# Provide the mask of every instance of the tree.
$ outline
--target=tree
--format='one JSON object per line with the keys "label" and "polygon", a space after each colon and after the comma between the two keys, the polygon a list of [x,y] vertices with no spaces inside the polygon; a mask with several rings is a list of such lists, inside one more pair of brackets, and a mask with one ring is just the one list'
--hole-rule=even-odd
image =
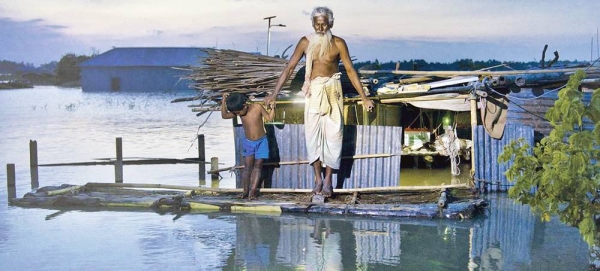
{"label": "tree", "polygon": [[61,84],[80,80],[80,71],[79,64],[84,61],[90,58],[89,56],[81,55],[78,56],[72,53],[70,53],[63,56],[58,63],[56,67],[56,74],[58,79],[58,83]]}
{"label": "tree", "polygon": [[[513,164],[505,174],[509,180],[515,181],[515,185],[509,190],[509,196],[524,204],[529,204],[534,212],[539,213],[544,221],[548,221],[552,215],[557,215],[562,222],[578,228],[584,239],[590,245],[599,245],[598,230],[596,217],[600,212],[600,166],[597,162],[600,158],[600,88],[593,92],[591,102],[587,105],[582,102],[582,94],[578,89],[581,80],[587,75],[581,70],[571,76],[565,88],[561,89],[559,93],[559,98],[546,114],[546,117],[554,128],[549,135],[541,140],[533,149],[521,141],[512,141],[504,150],[498,160],[503,163],[513,159]],[[595,125],[593,130],[583,130],[584,119],[592,121]]]}

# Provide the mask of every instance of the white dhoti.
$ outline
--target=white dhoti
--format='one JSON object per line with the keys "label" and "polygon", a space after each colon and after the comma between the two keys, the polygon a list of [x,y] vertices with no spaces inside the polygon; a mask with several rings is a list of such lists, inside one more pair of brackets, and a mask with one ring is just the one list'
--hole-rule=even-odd
{"label": "white dhoti", "polygon": [[342,116],[343,104],[343,96],[340,79],[341,73],[337,73],[330,77],[318,77],[310,81],[310,97],[306,97],[305,110],[304,112],[307,158],[310,164],[320,159],[323,166],[328,166],[335,169],[339,168],[341,160],[341,156],[343,136],[343,120]]}

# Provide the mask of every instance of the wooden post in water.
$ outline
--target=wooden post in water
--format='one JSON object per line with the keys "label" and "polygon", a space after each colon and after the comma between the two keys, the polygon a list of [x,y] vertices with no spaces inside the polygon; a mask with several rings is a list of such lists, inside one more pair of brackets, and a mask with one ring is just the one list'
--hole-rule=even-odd
{"label": "wooden post in water", "polygon": [[477,120],[477,97],[474,92],[471,93],[470,102],[470,110],[471,130],[472,134],[471,139],[472,144],[471,149],[471,168],[470,175],[473,179],[474,181],[474,176],[476,168],[474,167],[476,166],[475,161],[476,157],[475,156],[475,148],[476,144],[475,139],[476,138],[475,134],[478,121]]}
{"label": "wooden post in water", "polygon": [[[216,188],[220,187],[219,186],[219,174],[217,173],[212,173],[211,176],[211,181],[212,179],[211,186],[211,187]],[[211,171],[214,170],[218,170],[218,157],[212,157],[211,160]]]}
{"label": "wooden post in water", "polygon": [[10,200],[16,198],[16,183],[15,168],[15,164],[7,164],[6,168],[7,170],[7,184],[8,200],[10,203]]}
{"label": "wooden post in water", "polygon": [[38,164],[38,156],[37,145],[37,141],[33,140],[30,140],[29,144],[30,152],[30,165],[31,185],[31,189],[35,189],[39,187],[39,183]]}
{"label": "wooden post in water", "polygon": [[122,142],[122,138],[117,136],[116,141],[116,150],[115,171],[115,183],[123,183],[123,163]]}
{"label": "wooden post in water", "polygon": [[199,134],[197,140],[198,138],[198,153],[199,175],[199,185],[202,185],[201,186],[206,184],[206,165],[205,144],[205,138],[203,134]]}

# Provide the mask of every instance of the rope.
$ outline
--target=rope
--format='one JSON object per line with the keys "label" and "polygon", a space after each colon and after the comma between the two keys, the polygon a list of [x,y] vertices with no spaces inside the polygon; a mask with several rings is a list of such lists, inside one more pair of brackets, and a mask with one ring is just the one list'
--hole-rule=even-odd
{"label": "rope", "polygon": [[459,152],[460,148],[458,140],[453,130],[456,128],[456,122],[453,127],[446,132],[447,138],[447,142],[444,142],[444,135],[437,140],[440,140],[450,159],[451,163],[451,174],[455,176],[460,175],[460,171],[459,167],[460,163],[460,159]]}
{"label": "rope", "polygon": [[412,127],[412,123],[413,125],[416,121],[421,115],[422,114],[422,110],[420,110],[420,112],[418,116],[408,125],[408,127]]}

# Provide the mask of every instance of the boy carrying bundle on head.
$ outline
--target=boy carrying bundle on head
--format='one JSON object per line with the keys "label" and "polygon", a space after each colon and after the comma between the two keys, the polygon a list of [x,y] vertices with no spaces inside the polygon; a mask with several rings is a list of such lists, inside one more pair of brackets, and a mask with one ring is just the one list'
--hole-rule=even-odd
{"label": "boy carrying bundle on head", "polygon": [[242,140],[242,144],[244,161],[244,169],[242,173],[243,194],[239,197],[252,200],[258,197],[257,191],[259,180],[261,176],[263,161],[269,158],[269,148],[263,118],[268,121],[273,121],[275,113],[275,101],[268,103],[267,110],[260,104],[251,104],[247,103],[248,99],[246,95],[239,93],[223,93],[221,112],[223,119],[231,119],[237,116],[240,116],[244,131],[244,136]]}

